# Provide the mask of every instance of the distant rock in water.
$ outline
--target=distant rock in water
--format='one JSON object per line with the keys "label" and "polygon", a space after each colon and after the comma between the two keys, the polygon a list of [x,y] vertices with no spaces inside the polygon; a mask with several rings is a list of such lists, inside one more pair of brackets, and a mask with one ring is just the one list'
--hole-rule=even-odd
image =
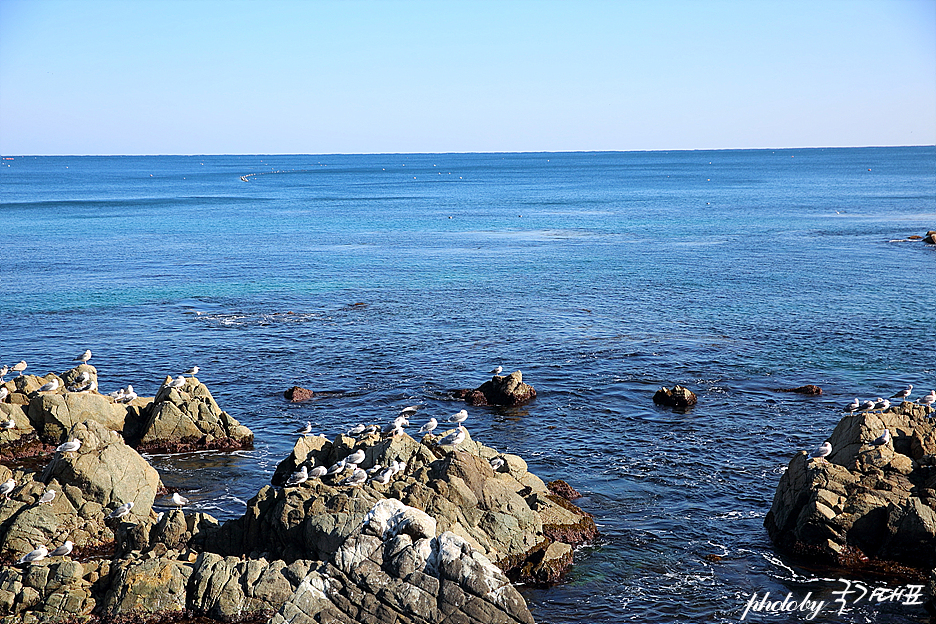
{"label": "distant rock in water", "polygon": [[458,390],[454,392],[454,397],[465,401],[468,405],[481,406],[495,405],[512,407],[526,403],[536,397],[536,389],[522,381],[522,372],[518,370],[508,375],[496,375],[489,381],[474,389]]}
{"label": "distant rock in water", "polygon": [[301,402],[313,398],[314,392],[311,390],[297,386],[294,386],[284,392],[284,397],[291,402]]}
{"label": "distant rock in water", "polygon": [[822,394],[822,387],[815,385],[810,384],[794,388],[778,388],[773,391],[777,392],[794,393],[810,396],[818,396]]}
{"label": "distant rock in water", "polygon": [[[881,412],[867,412],[844,416],[830,437],[833,452],[824,459],[811,459],[805,450],[797,453],[780,479],[771,508],[764,523],[773,542],[781,551],[817,562],[848,567],[883,567],[889,562],[929,570],[936,566],[936,421],[930,417],[934,409],[908,402]],[[890,433],[886,442],[874,444],[886,430]]]}
{"label": "distant rock in water", "polygon": [[654,403],[671,407],[678,409],[687,409],[697,403],[697,395],[691,391],[681,386],[675,385],[671,390],[665,387],[661,387],[653,396]]}

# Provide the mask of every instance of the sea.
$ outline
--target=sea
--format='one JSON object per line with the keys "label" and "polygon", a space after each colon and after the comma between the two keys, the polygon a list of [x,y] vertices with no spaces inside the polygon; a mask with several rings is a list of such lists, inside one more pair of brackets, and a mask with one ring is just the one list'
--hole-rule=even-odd
{"label": "sea", "polygon": [[[936,229],[936,146],[855,148],[563,153],[3,157],[0,161],[0,364],[28,361],[27,373],[63,372],[88,348],[104,393],[131,384],[141,396],[152,396],[165,378],[195,365],[222,408],[256,433],[252,450],[149,457],[165,483],[220,520],[237,518],[292,447],[303,424],[331,437],[357,423],[388,423],[404,406],[420,406],[412,424],[449,416],[465,406],[451,399],[451,389],[478,387],[498,365],[535,387],[538,397],[520,408],[470,407],[466,424],[474,440],[519,456],[544,480],[563,479],[584,495],[575,502],[594,516],[602,536],[578,551],[566,581],[549,588],[519,587],[537,622],[926,622],[926,614],[902,581],[814,567],[776,552],[763,526],[779,479],[795,452],[813,449],[830,435],[850,400],[887,397],[911,383],[916,396],[936,387],[936,247],[911,238]],[[698,405],[682,413],[653,404],[654,392],[677,383],[698,394]],[[296,384],[322,394],[305,403],[290,404],[282,393]],[[778,391],[806,384],[822,386],[818,398]]]}

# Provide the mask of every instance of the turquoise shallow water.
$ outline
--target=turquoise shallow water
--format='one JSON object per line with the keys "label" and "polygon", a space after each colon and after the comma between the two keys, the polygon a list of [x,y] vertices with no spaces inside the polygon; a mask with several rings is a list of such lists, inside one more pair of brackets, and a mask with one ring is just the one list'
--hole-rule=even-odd
{"label": "turquoise shallow water", "polygon": [[[131,382],[140,394],[153,394],[164,376],[196,364],[221,405],[257,433],[256,449],[238,453],[151,458],[168,484],[180,486],[197,507],[222,518],[236,517],[292,446],[290,431],[307,421],[330,435],[360,421],[387,421],[402,405],[421,404],[421,418],[449,415],[462,406],[444,401],[446,389],[479,385],[495,365],[522,372],[540,396],[522,409],[474,409],[467,424],[477,440],[523,456],[544,479],[564,478],[586,495],[579,503],[597,517],[602,541],[580,551],[568,583],[546,590],[523,589],[538,622],[738,622],[751,592],[827,595],[840,586],[773,553],[762,524],[780,474],[793,453],[824,441],[852,397],[888,396],[909,382],[924,391],[936,385],[933,356],[935,247],[900,239],[936,228],[936,147],[624,153],[299,156],[19,157],[0,166],[0,362],[29,361],[29,372],[65,371],[76,354],[91,347],[105,392]],[[817,621],[923,621],[920,607],[857,605],[847,614]],[[697,392],[701,402],[686,415],[654,407],[650,397],[658,387],[676,382]],[[281,391],[293,384],[345,393],[296,406],[284,403]],[[808,383],[822,385],[823,397],[805,398],[772,391]],[[785,618],[749,615],[745,621],[791,621]]]}

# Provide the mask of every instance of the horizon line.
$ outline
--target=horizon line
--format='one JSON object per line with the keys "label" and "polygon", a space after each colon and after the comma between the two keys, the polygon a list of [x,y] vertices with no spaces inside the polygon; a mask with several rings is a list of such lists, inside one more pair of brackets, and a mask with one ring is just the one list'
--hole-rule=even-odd
{"label": "horizon line", "polygon": [[369,156],[418,155],[504,154],[586,154],[611,153],[680,152],[739,151],[792,150],[887,148],[925,147],[936,147],[932,142],[925,144],[879,145],[817,146],[769,147],[689,148],[666,149],[662,148],[622,150],[565,150],[551,151],[547,150],[491,151],[453,151],[433,152],[429,151],[373,152],[324,152],[320,153],[308,152],[228,152],[206,153],[153,153],[121,154],[115,153],[105,154],[101,153],[71,154],[0,154],[0,158],[59,157],[151,157],[174,156],[339,156],[365,155]]}

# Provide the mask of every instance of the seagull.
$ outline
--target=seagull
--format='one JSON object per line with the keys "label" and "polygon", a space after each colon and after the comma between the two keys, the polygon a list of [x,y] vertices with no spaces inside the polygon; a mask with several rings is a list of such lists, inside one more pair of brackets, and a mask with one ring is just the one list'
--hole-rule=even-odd
{"label": "seagull", "polygon": [[82,371],[77,377],[72,384],[75,386],[86,383],[90,380],[90,373],[87,371]]}
{"label": "seagull", "polygon": [[108,396],[112,398],[119,399],[127,392],[124,388],[120,388],[119,390],[109,393]]}
{"label": "seagull", "polygon": [[409,416],[414,414],[418,411],[418,406],[415,405],[411,406],[407,406],[401,410],[401,415]]}
{"label": "seagull", "polygon": [[23,360],[12,366],[12,372],[18,372],[20,377],[22,376],[22,372],[27,368],[27,364],[25,360]]}
{"label": "seagull", "polygon": [[167,387],[172,388],[178,388],[182,387],[186,384],[186,380],[184,376],[180,375],[167,384]]}
{"label": "seagull", "polygon": [[309,478],[319,478],[323,476],[327,473],[327,468],[324,466],[317,466],[312,469],[308,474]]}
{"label": "seagull", "polygon": [[372,476],[376,474],[385,468],[380,464],[375,464],[375,465],[368,469],[366,471],[369,476]]}
{"label": "seagull", "polygon": [[495,457],[490,460],[491,467],[495,472],[499,470],[505,463],[504,459],[500,457]]}
{"label": "seagull", "polygon": [[39,387],[36,391],[37,393],[48,392],[52,392],[58,389],[59,383],[58,379],[54,378],[53,380]]}
{"label": "seagull", "polygon": [[418,432],[420,434],[428,434],[435,430],[438,425],[436,418],[431,418],[428,422],[421,427]]}
{"label": "seagull", "polygon": [[495,375],[500,375],[503,370],[503,366],[498,366],[489,372],[492,374]]}
{"label": "seagull", "polygon": [[808,457],[813,458],[822,459],[831,454],[832,450],[832,446],[830,442],[826,441],[821,445],[814,450]]}
{"label": "seagull", "polygon": [[121,505],[111,512],[105,519],[112,519],[119,518],[128,514],[133,506],[134,506],[134,502],[131,501]]}
{"label": "seagull", "polygon": [[391,463],[389,467],[393,469],[394,474],[404,471],[406,467],[406,463],[398,460],[399,459],[394,459]]}
{"label": "seagull", "polygon": [[380,433],[381,429],[380,425],[374,424],[366,428],[364,435],[367,436]]}
{"label": "seagull", "polygon": [[12,417],[8,420],[0,422],[0,428],[7,430],[16,429],[16,422]]}
{"label": "seagull", "polygon": [[365,453],[364,449],[359,449],[353,453],[346,458],[346,463],[360,464],[365,458]]}
{"label": "seagull", "polygon": [[873,446],[881,446],[885,445],[890,441],[891,437],[888,429],[885,429],[883,433],[880,436],[870,443],[872,447]]}
{"label": "seagull", "polygon": [[[467,434],[467,430],[463,426],[459,425],[457,429],[443,439],[440,444],[456,446],[465,440]],[[452,439],[446,442],[450,438]]]}
{"label": "seagull", "polygon": [[3,388],[0,388],[0,402],[4,401],[9,394],[9,390],[5,387],[1,387]]}
{"label": "seagull", "polygon": [[312,426],[310,420],[305,426],[301,428],[294,431],[294,433],[300,434],[304,437],[312,432]]}
{"label": "seagull", "polygon": [[84,364],[88,362],[91,358],[92,354],[91,350],[86,350],[72,361],[79,361]]}
{"label": "seagull", "polygon": [[368,428],[362,424],[358,424],[347,431],[347,435],[354,437],[359,435],[363,433]]}
{"label": "seagull", "polygon": [[183,372],[183,375],[191,375],[193,378],[199,371],[200,370],[198,366],[194,366]]}
{"label": "seagull", "polygon": [[16,487],[16,482],[12,477],[5,482],[0,485],[0,496],[7,497],[10,493]]}
{"label": "seagull", "polygon": [[880,402],[876,403],[875,408],[876,410],[880,410],[882,411],[887,410],[890,406],[890,401],[887,399],[882,399]]}
{"label": "seagull", "polygon": [[76,451],[80,448],[81,444],[81,439],[74,439],[61,444],[56,448],[56,451],[61,452],[67,452]]}
{"label": "seagull", "polygon": [[284,487],[290,487],[300,485],[309,479],[308,467],[304,465],[297,471],[292,473],[285,483]]}
{"label": "seagull", "polygon": [[67,539],[61,546],[59,546],[47,554],[49,557],[58,556],[65,556],[71,553],[73,549],[73,543]]}
{"label": "seagull", "polygon": [[40,561],[46,557],[49,553],[47,549],[43,546],[42,546],[24,555],[17,561],[16,565],[20,565],[33,562]]}
{"label": "seagull", "polygon": [[55,496],[55,490],[48,490],[43,493],[41,497],[38,499],[37,504],[51,503]]}
{"label": "seagull", "polygon": [[458,412],[450,417],[447,422],[451,423],[460,424],[466,420],[468,416],[467,410],[463,409]]}
{"label": "seagull", "polygon": [[0,367],[0,383],[3,383],[3,377],[7,374],[8,374],[10,370],[8,366],[4,365],[4,366]]}
{"label": "seagull", "polygon": [[910,384],[904,389],[895,394],[890,398],[906,399],[911,394],[913,386],[914,385]]}
{"label": "seagull", "polygon": [[929,406],[936,402],[936,391],[932,390],[927,394],[918,399],[918,403],[923,404],[921,405]]}
{"label": "seagull", "polygon": [[127,389],[122,396],[117,399],[117,402],[124,403],[129,403],[135,399],[139,396],[132,390],[132,386],[128,385]]}
{"label": "seagull", "polygon": [[844,411],[851,412],[858,410],[861,404],[858,398],[855,398],[852,403],[848,404],[844,409]]}
{"label": "seagull", "polygon": [[187,504],[188,504],[189,500],[181,495],[177,492],[174,492],[171,498],[171,502],[176,506],[180,508]]}
{"label": "seagull", "polygon": [[341,460],[330,467],[326,472],[326,476],[333,476],[343,471],[346,463],[345,460]]}
{"label": "seagull", "polygon": [[372,481],[382,484],[388,483],[390,479],[394,476],[395,472],[392,467],[388,467],[381,470],[377,475],[373,477]]}
{"label": "seagull", "polygon": [[340,485],[357,486],[363,484],[367,480],[367,476],[366,472],[362,469],[356,468],[352,474],[342,481]]}
{"label": "seagull", "polygon": [[861,408],[862,411],[868,411],[873,410],[876,404],[876,402],[875,401],[867,400],[862,403]]}

